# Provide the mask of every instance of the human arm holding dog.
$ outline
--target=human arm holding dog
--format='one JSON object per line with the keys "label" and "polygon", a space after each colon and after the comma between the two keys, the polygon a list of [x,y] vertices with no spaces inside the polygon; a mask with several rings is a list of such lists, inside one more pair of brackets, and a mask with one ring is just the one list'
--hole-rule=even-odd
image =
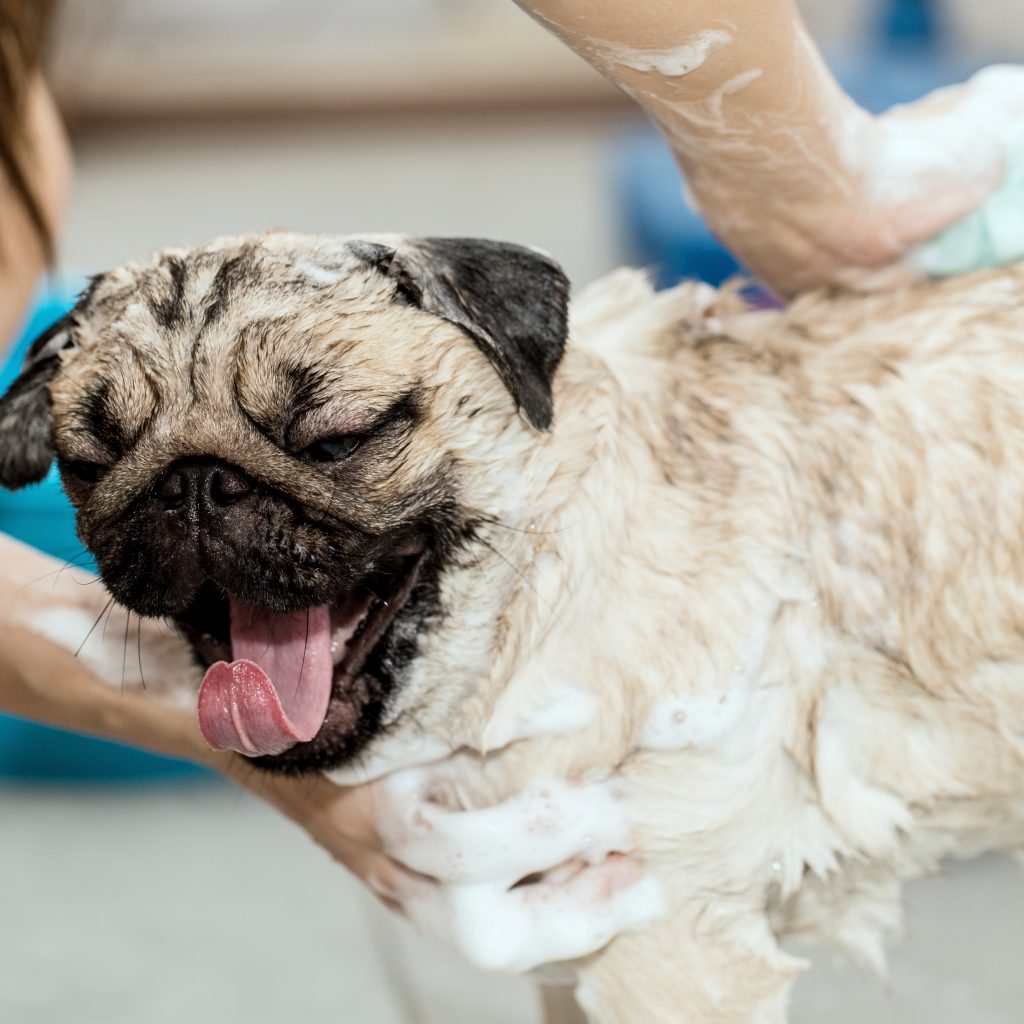
{"label": "human arm holding dog", "polygon": [[[621,857],[601,858],[591,865],[580,863],[572,879],[511,888],[523,877],[553,870],[590,852],[608,808],[608,796],[599,786],[547,787],[542,794],[521,793],[504,805],[478,812],[449,812],[429,799],[429,784],[445,764],[409,769],[359,785],[338,785],[318,773],[295,778],[260,771],[239,754],[211,750],[199,731],[195,710],[161,700],[170,675],[193,658],[182,643],[159,622],[134,619],[107,607],[107,595],[98,581],[0,534],[0,620],[7,624],[0,652],[0,711],[202,764],[236,782],[295,822],[334,859],[358,877],[387,905],[484,967],[522,971],[548,959],[564,959],[593,952],[617,933],[645,921],[651,901],[650,882],[637,862]],[[508,834],[531,835],[530,822],[552,816],[553,800],[563,812],[546,845],[508,843]],[[488,920],[501,919],[505,925],[489,943],[480,942],[478,922],[482,908]],[[551,933],[556,920],[564,922],[560,933]],[[108,629],[106,615],[118,617]]]}
{"label": "human arm holding dog", "polygon": [[967,82],[876,118],[857,106],[836,82],[806,31],[794,0],[650,0],[641,4],[623,4],[615,0],[517,0],[522,7],[647,110],[670,144],[691,196],[711,227],[750,270],[783,296],[826,284],[865,290],[898,286],[923,277],[929,261],[917,247],[979,207],[1003,182],[1010,152],[1024,147],[1024,67],[991,67]]}
{"label": "human arm holding dog", "polygon": [[[508,830],[494,831],[496,815],[514,829],[551,814],[552,792],[521,794],[505,805],[478,812],[445,811],[407,783],[411,773],[430,778],[420,769],[356,786],[339,786],[318,773],[297,778],[262,773],[237,754],[211,751],[199,732],[194,712],[165,705],[143,693],[121,690],[96,676],[68,650],[25,628],[9,629],[0,653],[0,710],[202,764],[233,780],[295,822],[336,861],[360,879],[387,907],[410,918],[423,931],[452,946],[481,968],[519,972],[550,961],[572,959],[595,952],[622,931],[644,926],[657,911],[658,891],[638,861],[615,855],[590,864],[577,860],[591,843],[586,814],[595,807],[596,787],[562,787],[555,796],[565,811],[551,845],[538,849],[528,843],[509,849]],[[571,861],[578,862],[570,877],[515,886],[520,878],[554,870]],[[0,537],[0,552],[17,557],[22,546]],[[481,926],[501,920],[502,928]]]}
{"label": "human arm holding dog", "polygon": [[[465,879],[452,863],[452,844],[469,843],[479,852],[487,849],[490,819],[469,814],[435,818],[436,840],[418,833],[409,847],[413,819],[422,820],[423,794],[394,790],[388,779],[359,786],[338,786],[318,774],[297,779],[260,772],[238,754],[211,750],[200,733],[194,708],[174,706],[158,699],[163,675],[174,656],[175,639],[154,622],[130,619],[109,605],[100,584],[7,537],[0,536],[0,619],[5,625],[0,652],[0,711],[206,765],[240,784],[293,820],[338,861],[363,880],[391,907],[403,911],[438,937],[459,945],[464,934],[460,912],[468,885],[480,906],[482,876]],[[70,176],[69,150],[52,99],[39,75],[24,84],[24,96],[0,96],[0,134],[7,133],[15,159],[0,171],[0,330],[10,338],[44,269],[66,205]],[[506,894],[518,868],[528,875],[555,867],[579,852],[571,834],[566,845],[521,864],[506,865],[498,854],[491,865],[496,875],[485,895],[486,909],[517,928],[518,944],[491,952],[508,967],[531,967],[552,913],[586,918],[596,906],[600,931],[581,929],[580,934],[612,936],[635,917],[630,901],[615,898],[641,878],[636,865],[621,858],[578,873],[571,884],[531,886]],[[584,955],[598,947],[569,935],[570,945],[547,946],[554,957]],[[125,673],[137,655],[141,677],[125,686]],[[530,796],[517,802],[519,815],[531,813]],[[40,14],[40,8],[23,7],[29,17]],[[543,900],[549,913],[538,913],[537,900]],[[149,694],[139,687],[148,674]],[[128,659],[127,644],[137,648]],[[107,616],[120,617],[112,627]]]}

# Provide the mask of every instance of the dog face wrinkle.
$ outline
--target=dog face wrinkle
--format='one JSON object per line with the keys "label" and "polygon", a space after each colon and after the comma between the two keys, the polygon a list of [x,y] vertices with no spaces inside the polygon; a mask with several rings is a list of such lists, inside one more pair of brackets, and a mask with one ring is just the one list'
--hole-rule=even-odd
{"label": "dog face wrinkle", "polygon": [[[228,603],[283,615],[326,605],[339,614],[363,592],[385,591],[371,608],[373,646],[360,654],[358,678],[336,678],[322,733],[282,754],[258,759],[262,768],[292,772],[333,767],[357,755],[392,719],[405,682],[415,671],[428,636],[446,620],[445,581],[455,568],[480,557],[479,513],[502,492],[497,476],[478,463],[486,448],[466,449],[461,425],[484,411],[505,430],[518,407],[529,424],[549,426],[551,382],[564,346],[567,291],[562,273],[547,257],[488,241],[387,238],[368,249],[362,243],[271,234],[160,255],[147,267],[125,266],[96,279],[75,309],[68,347],[53,365],[46,412],[35,421],[52,428],[59,468],[78,515],[78,532],[97,559],[104,582],[120,603],[140,615],[172,617],[193,639],[200,664],[230,656]],[[479,630],[477,653],[490,646]],[[482,415],[472,429],[487,432]]]}

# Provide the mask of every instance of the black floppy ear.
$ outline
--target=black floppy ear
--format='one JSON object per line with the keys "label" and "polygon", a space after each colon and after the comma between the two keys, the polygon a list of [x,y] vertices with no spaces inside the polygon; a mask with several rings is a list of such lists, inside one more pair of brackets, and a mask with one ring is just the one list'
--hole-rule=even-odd
{"label": "black floppy ear", "polygon": [[47,387],[60,365],[60,351],[72,346],[70,314],[52,326],[31,345],[21,374],[0,399],[0,486],[13,490],[41,481],[46,475],[55,455],[53,441],[49,392]]}
{"label": "black floppy ear", "polygon": [[479,239],[433,237],[404,241],[394,250],[369,243],[361,244],[366,254],[377,249],[376,265],[395,281],[400,299],[453,323],[467,333],[488,358],[513,397],[521,414],[536,430],[549,431],[553,420],[552,380],[564,352],[568,331],[569,282],[559,265],[538,251],[512,244]]}

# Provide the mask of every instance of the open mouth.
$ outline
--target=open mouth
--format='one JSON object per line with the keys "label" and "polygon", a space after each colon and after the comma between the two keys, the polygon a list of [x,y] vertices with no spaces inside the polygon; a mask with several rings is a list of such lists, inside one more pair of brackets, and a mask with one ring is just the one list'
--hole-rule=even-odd
{"label": "open mouth", "polygon": [[199,721],[204,737],[213,749],[231,749],[252,758],[273,758],[310,741],[329,726],[334,743],[357,730],[364,707],[385,697],[390,674],[387,640],[395,621],[412,594],[424,559],[423,547],[390,555],[354,585],[338,593],[329,603],[288,612],[279,612],[233,599],[212,583],[204,584],[194,604],[176,620],[207,670],[199,691]]}

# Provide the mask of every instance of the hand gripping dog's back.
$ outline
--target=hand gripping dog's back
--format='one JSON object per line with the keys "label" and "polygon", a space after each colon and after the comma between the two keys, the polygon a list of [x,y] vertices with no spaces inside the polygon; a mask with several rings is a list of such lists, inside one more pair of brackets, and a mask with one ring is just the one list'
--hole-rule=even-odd
{"label": "hand gripping dog's back", "polygon": [[[426,737],[433,752],[458,750],[444,768],[452,801],[477,807],[560,781],[602,787],[616,825],[588,846],[641,857],[660,888],[659,917],[579,963],[580,1001],[599,1024],[782,1022],[795,962],[777,944],[789,933],[825,939],[878,967],[883,935],[899,923],[899,880],[934,868],[940,857],[1019,845],[1024,837],[1024,412],[1024,270],[1018,268],[872,297],[809,295],[784,312],[749,312],[732,296],[693,284],[655,295],[641,275],[624,270],[588,288],[574,304],[565,346],[564,280],[549,259],[526,250],[472,250],[397,240],[329,240],[273,235],[218,243],[117,272],[82,301],[69,334],[40,343],[50,388],[27,379],[0,410],[6,484],[22,483],[35,446],[52,444],[110,584],[127,604],[170,599],[202,665],[254,663],[238,685],[256,690],[290,655],[263,667],[246,658],[265,620],[324,633],[324,650],[340,630],[348,651],[318,668],[298,665],[299,695],[317,688],[303,673],[324,671],[327,711],[300,696],[265,739],[213,731],[227,746],[248,742],[264,768],[387,771]],[[532,962],[510,935],[487,950],[490,966],[522,967]],[[204,540],[169,546],[151,524],[173,520],[183,537],[203,523]],[[160,586],[132,567],[160,545]],[[216,589],[196,582],[226,564],[235,567]],[[384,611],[360,590],[387,587]],[[306,740],[307,719],[322,714],[319,737]],[[175,306],[142,303],[153,287]]]}

